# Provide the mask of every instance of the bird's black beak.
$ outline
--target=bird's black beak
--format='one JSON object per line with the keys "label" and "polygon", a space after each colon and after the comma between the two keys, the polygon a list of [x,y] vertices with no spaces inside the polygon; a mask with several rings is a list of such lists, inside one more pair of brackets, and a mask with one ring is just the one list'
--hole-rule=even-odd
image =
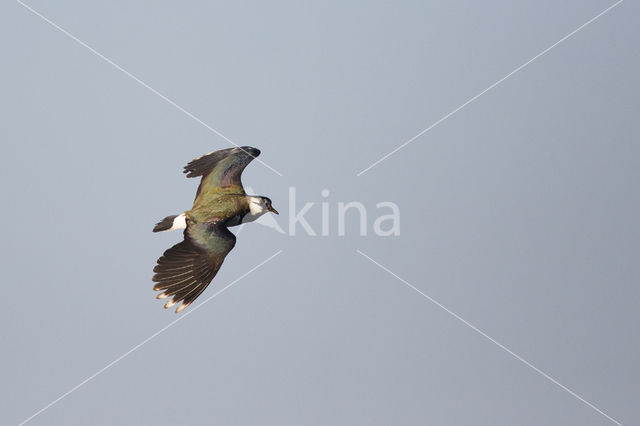
{"label": "bird's black beak", "polygon": [[268,207],[268,211],[269,211],[277,215],[279,215],[278,211],[274,208],[271,206]]}

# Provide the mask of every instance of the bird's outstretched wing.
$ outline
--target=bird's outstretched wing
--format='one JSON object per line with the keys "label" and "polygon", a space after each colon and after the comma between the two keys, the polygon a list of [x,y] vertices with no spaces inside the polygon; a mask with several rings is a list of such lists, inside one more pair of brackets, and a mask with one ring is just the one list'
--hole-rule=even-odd
{"label": "bird's outstretched wing", "polygon": [[188,178],[202,176],[202,178],[196,195],[196,199],[201,193],[231,193],[244,194],[244,191],[241,180],[241,175],[245,167],[255,158],[260,154],[259,150],[255,148],[247,146],[239,147],[215,151],[193,160],[185,166],[184,171]]}
{"label": "bird's outstretched wing", "polygon": [[154,290],[162,292],[156,297],[162,299],[172,297],[170,301],[165,304],[165,308],[169,308],[179,302],[183,303],[176,309],[176,313],[180,312],[192,303],[206,288],[218,272],[226,256],[234,247],[236,239],[224,224],[214,223],[199,223],[187,222],[187,227],[184,232],[184,240],[165,251],[163,255],[158,259],[154,271],[153,281],[155,281]]}

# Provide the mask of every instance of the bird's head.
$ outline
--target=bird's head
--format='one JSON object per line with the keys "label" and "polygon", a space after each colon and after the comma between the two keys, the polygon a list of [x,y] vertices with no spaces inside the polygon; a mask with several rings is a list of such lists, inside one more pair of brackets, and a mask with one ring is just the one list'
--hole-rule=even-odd
{"label": "bird's head", "polygon": [[250,204],[250,209],[252,214],[257,215],[261,215],[267,212],[271,212],[277,215],[279,214],[277,210],[273,208],[271,200],[267,197],[259,196],[251,197]]}
{"label": "bird's head", "polygon": [[277,215],[279,215],[279,213],[274,207],[273,209],[272,203],[270,199],[266,197],[261,197],[263,201],[265,208],[266,206],[267,211],[271,212]]}

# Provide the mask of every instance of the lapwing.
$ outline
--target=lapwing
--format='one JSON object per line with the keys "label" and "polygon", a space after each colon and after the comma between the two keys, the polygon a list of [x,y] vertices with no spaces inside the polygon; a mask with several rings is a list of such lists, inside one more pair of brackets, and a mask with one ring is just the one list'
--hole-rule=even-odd
{"label": "lapwing", "polygon": [[169,308],[181,301],[175,312],[179,313],[192,303],[206,288],[218,272],[225,258],[235,245],[237,237],[227,228],[245,223],[254,221],[267,212],[279,213],[272,207],[271,199],[263,196],[246,195],[241,180],[241,175],[246,166],[261,153],[259,149],[246,146],[215,151],[193,160],[184,167],[184,172],[188,178],[202,176],[192,209],[181,214],[166,217],[154,226],[153,232],[170,231],[184,228],[184,240],[165,251],[157,261],[152,280],[156,283],[152,289],[162,292],[156,296],[160,299],[171,298],[164,307]]}

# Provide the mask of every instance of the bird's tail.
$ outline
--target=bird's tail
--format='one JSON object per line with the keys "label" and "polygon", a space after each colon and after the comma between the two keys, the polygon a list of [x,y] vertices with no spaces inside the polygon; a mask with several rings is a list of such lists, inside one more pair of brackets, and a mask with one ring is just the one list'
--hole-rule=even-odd
{"label": "bird's tail", "polygon": [[174,215],[165,217],[164,219],[157,223],[153,229],[153,232],[170,231],[178,229],[182,229],[186,228],[186,218],[185,213],[178,215]]}

